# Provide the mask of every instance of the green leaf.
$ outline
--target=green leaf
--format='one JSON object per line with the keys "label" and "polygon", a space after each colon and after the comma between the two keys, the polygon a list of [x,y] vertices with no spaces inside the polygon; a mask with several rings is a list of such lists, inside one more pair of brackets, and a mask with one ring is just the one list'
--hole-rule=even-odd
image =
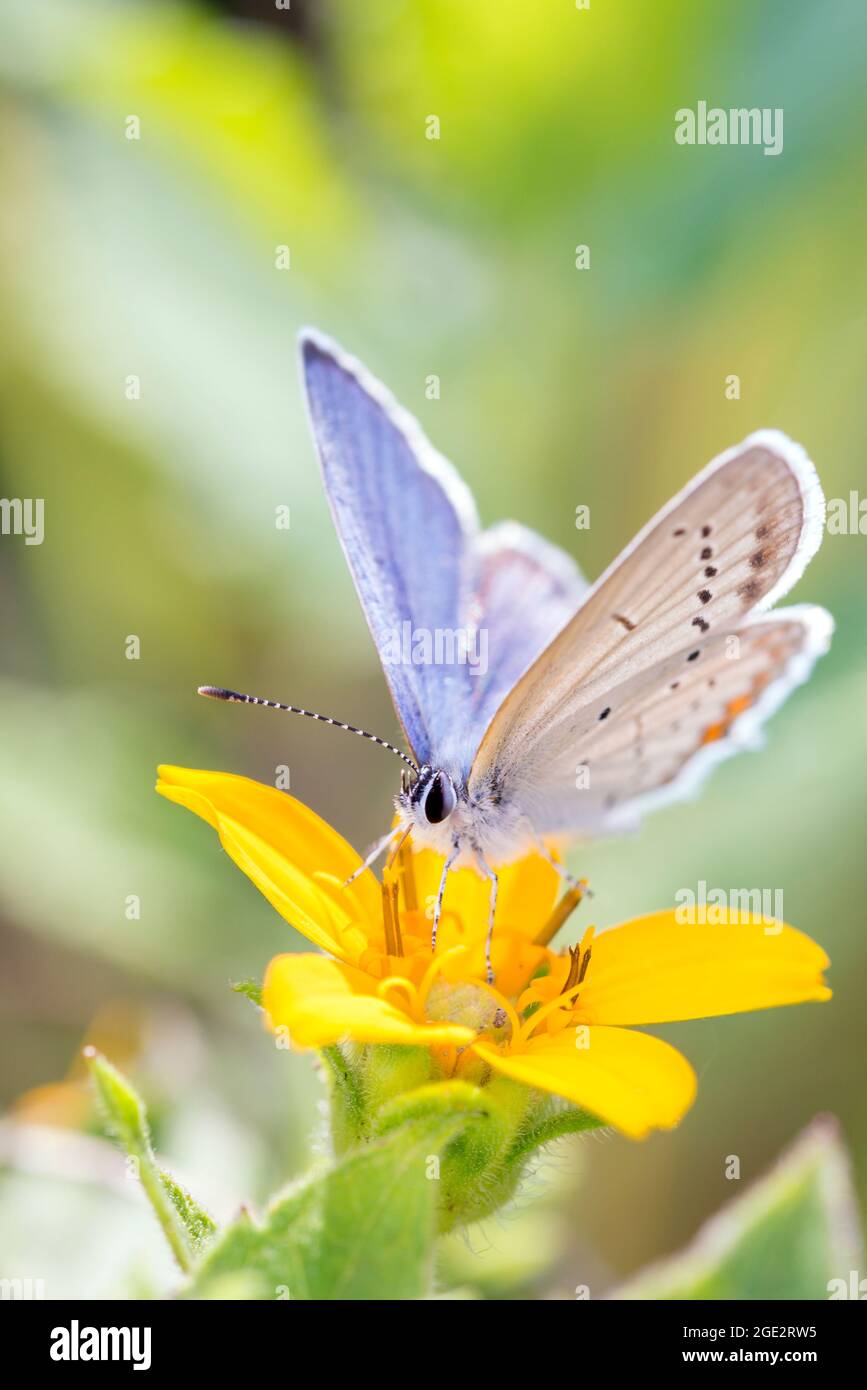
{"label": "green leaf", "polygon": [[437,1119],[447,1120],[449,1116],[470,1119],[487,1117],[493,1109],[490,1099],[481,1088],[460,1080],[452,1080],[423,1085],[393,1098],[379,1109],[374,1119],[375,1131],[380,1137],[409,1124],[434,1124]]}
{"label": "green leaf", "polygon": [[335,1154],[339,1156],[366,1137],[367,1117],[366,1099],[362,1072],[346,1046],[335,1045],[323,1047],[320,1052],[329,1092],[329,1103],[331,1138]]}
{"label": "green leaf", "polygon": [[262,986],[252,979],[234,982],[231,987],[233,991],[242,995],[249,999],[253,1004],[260,1008],[262,1007]]}
{"label": "green leaf", "polygon": [[378,1111],[374,1121],[375,1133],[387,1133],[392,1127],[427,1116],[464,1115],[464,1123],[442,1154],[437,1183],[440,1231],[447,1231],[494,1211],[514,1196],[523,1173],[523,1164],[505,1162],[517,1129],[523,1123],[530,1099],[529,1088],[498,1077],[482,1088],[462,1080],[430,1083],[395,1097]]}
{"label": "green leaf", "polygon": [[507,1163],[512,1164],[521,1163],[538,1150],[557,1140],[566,1136],[604,1127],[604,1121],[577,1107],[553,1101],[548,1104],[522,1128],[507,1156]]}
{"label": "green leaf", "polygon": [[334,1166],[295,1185],[274,1201],[260,1224],[245,1214],[224,1233],[206,1256],[188,1293],[195,1298],[218,1298],[242,1270],[247,1276],[248,1295],[262,1299],[323,1300],[406,1300],[426,1298],[430,1290],[436,1227],[437,1183],[432,1162],[467,1120],[461,1114],[417,1116],[382,1138],[346,1156]]}
{"label": "green leaf", "polygon": [[181,1221],[194,1254],[200,1253],[217,1231],[217,1226],[211,1217],[198,1205],[187,1191],[168,1173],[163,1169],[158,1169],[158,1175],[163,1187]]}
{"label": "green leaf", "polygon": [[153,1150],[143,1102],[129,1082],[96,1049],[89,1047],[83,1051],[107,1129],[118,1144],[135,1164],[135,1169],[179,1266],[187,1273],[217,1231],[214,1221],[173,1178],[158,1166]]}
{"label": "green leaf", "polygon": [[814,1122],[767,1176],[712,1217],[684,1252],[651,1268],[610,1296],[617,1299],[694,1300],[828,1299],[841,1279],[848,1289],[851,1272],[863,1268],[860,1234],[845,1152],[834,1121],[824,1119]]}

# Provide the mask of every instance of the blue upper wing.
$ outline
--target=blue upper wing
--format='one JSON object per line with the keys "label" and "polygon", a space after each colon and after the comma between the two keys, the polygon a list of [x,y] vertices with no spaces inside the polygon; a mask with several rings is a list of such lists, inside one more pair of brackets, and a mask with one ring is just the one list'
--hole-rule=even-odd
{"label": "blue upper wing", "polygon": [[471,494],[450,464],[435,452],[414,421],[363,367],[322,336],[308,331],[302,336],[301,349],[311,421],[333,518],[389,685],[396,711],[416,761],[450,765],[465,772],[483,730],[472,717],[472,679],[468,664],[413,661],[411,654],[418,632],[432,642],[438,633],[451,633],[464,627],[476,581],[477,516]]}

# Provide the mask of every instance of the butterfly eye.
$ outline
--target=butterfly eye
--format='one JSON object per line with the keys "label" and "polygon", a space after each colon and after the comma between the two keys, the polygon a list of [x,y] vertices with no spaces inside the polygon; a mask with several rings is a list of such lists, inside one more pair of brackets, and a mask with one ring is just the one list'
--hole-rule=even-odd
{"label": "butterfly eye", "polygon": [[432,779],[424,799],[423,808],[426,820],[432,824],[437,824],[447,819],[455,807],[457,798],[451,781],[443,772],[437,772]]}

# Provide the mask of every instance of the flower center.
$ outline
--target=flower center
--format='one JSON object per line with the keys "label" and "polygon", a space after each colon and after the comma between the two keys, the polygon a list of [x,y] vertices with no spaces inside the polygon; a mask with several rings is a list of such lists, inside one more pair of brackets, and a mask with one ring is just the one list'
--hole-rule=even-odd
{"label": "flower center", "polygon": [[568,1016],[574,1015],[580,991],[588,972],[592,953],[592,944],[595,928],[591,925],[585,932],[579,945],[569,949],[569,968],[559,993],[534,1007],[521,1025],[520,1036],[523,1041],[528,1040],[550,1016],[565,1010]]}
{"label": "flower center", "polygon": [[509,1014],[516,1018],[514,1011],[498,993],[483,985],[470,982],[450,982],[439,976],[432,985],[427,995],[425,1010],[426,1017],[433,1021],[461,1024],[479,1033],[484,1032],[489,1033],[497,1041],[507,1040],[513,1033],[513,1024]]}

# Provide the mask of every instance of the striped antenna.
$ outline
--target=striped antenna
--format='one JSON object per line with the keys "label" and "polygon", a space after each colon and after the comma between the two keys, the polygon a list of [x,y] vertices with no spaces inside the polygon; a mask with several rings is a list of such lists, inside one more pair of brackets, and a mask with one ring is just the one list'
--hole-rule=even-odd
{"label": "striped antenna", "polygon": [[230,702],[254,705],[302,715],[355,734],[389,750],[402,759],[418,777],[419,770],[415,763],[398,748],[382,738],[354,726],[306,709],[264,698],[241,693],[231,690],[208,685],[198,687],[198,694],[208,698]]}

